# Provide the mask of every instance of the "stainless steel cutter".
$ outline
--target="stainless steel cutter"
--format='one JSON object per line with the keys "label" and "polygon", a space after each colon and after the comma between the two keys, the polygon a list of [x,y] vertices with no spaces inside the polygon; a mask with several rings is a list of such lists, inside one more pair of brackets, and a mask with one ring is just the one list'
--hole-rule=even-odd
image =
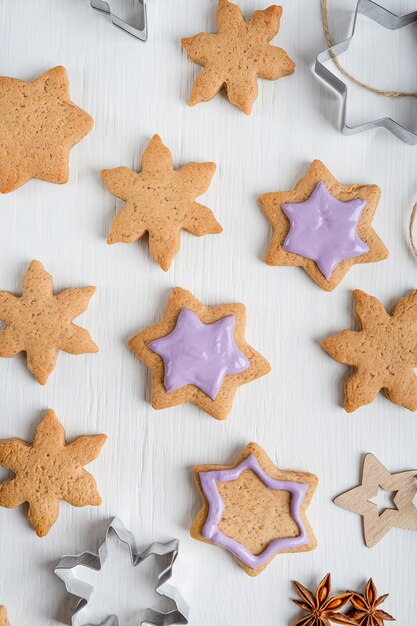
{"label": "stainless steel cutter", "polygon": [[136,0],[138,7],[138,21],[141,26],[139,27],[132,25],[113,14],[109,4],[104,0],[90,0],[91,7],[109,15],[113,24],[143,42],[146,42],[148,38],[147,11],[146,6],[146,0]]}
{"label": "stainless steel cutter", "polygon": [[[153,543],[140,553],[137,550],[135,539],[133,535],[116,516],[108,526],[104,540],[100,547],[97,554],[85,552],[77,556],[64,556],[53,571],[63,582],[68,592],[78,600],[75,610],[72,615],[71,620],[72,626],[76,626],[82,623],[82,612],[87,605],[93,591],[93,587],[75,576],[72,569],[81,566],[97,571],[101,570],[108,556],[108,549],[107,542],[110,535],[114,532],[122,543],[128,546],[133,567],[138,566],[151,555],[168,557],[169,561],[168,566],[160,572],[155,590],[160,595],[172,600],[176,608],[166,614],[150,608],[146,609],[140,625],[167,626],[188,624],[189,607],[177,589],[168,582],[172,575],[173,566],[179,552],[179,541],[175,540],[165,543]],[[119,626],[119,621],[117,615],[111,615],[99,626]],[[90,623],[83,626],[92,626]]]}
{"label": "stainless steel cutter", "polygon": [[379,127],[383,127],[408,144],[417,144],[417,133],[389,117],[377,119],[354,126],[347,125],[347,102],[348,88],[346,84],[329,69],[328,62],[341,55],[348,50],[355,32],[358,15],[361,14],[365,16],[384,27],[391,30],[397,30],[417,21],[417,11],[402,15],[397,15],[372,0],[358,0],[351,35],[345,40],[324,51],[317,56],[315,66],[315,73],[342,96],[342,106],[340,124],[340,129],[343,134],[350,135]]}

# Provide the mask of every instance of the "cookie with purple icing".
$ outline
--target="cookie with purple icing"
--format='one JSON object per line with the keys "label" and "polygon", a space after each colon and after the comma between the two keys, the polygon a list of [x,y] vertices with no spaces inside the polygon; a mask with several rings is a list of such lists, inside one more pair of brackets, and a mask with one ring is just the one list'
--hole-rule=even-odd
{"label": "cookie with purple icing", "polygon": [[244,304],[229,304],[211,307],[207,307],[197,300],[190,292],[176,287],[171,294],[162,320],[135,335],[129,342],[130,347],[139,359],[151,369],[152,378],[151,403],[156,410],[187,403],[195,404],[216,419],[226,419],[231,409],[235,393],[239,387],[268,373],[271,369],[267,360],[250,346],[245,340],[246,310]]}
{"label": "cookie with purple icing", "polygon": [[281,266],[302,266],[313,280],[324,290],[331,291],[339,284],[352,265],[380,261],[388,258],[388,250],[371,225],[381,196],[380,188],[375,185],[341,185],[320,160],[315,160],[310,166],[309,170],[292,191],[267,193],[259,197],[259,202],[273,229],[273,234],[265,260],[268,265]]}
{"label": "cookie with purple icing", "polygon": [[255,443],[250,443],[232,465],[202,465],[193,468],[193,474],[204,503],[191,526],[191,536],[201,541],[219,546],[229,551],[249,576],[257,576],[272,560],[277,554],[311,551],[317,546],[317,542],[306,516],[306,512],[318,484],[317,476],[309,473],[291,470],[282,470],[276,467],[263,449]]}

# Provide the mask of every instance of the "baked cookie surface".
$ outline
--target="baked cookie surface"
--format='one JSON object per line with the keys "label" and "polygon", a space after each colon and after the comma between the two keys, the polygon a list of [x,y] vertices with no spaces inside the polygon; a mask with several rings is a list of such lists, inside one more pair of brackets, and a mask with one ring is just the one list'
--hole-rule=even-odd
{"label": "baked cookie surface", "polygon": [[161,409],[185,403],[195,404],[214,418],[222,420],[228,417],[237,388],[270,372],[269,363],[247,343],[245,338],[246,310],[243,304],[229,304],[207,308],[189,292],[180,288],[176,288],[171,292],[165,312],[161,321],[134,336],[129,342],[130,347],[137,357],[150,368],[152,377],[151,402],[154,409]]}
{"label": "baked cookie surface", "polygon": [[336,361],[355,367],[355,372],[347,380],[344,386],[344,408],[348,413],[372,402],[382,389],[390,401],[413,411],[417,411],[417,377],[413,369],[417,367],[417,333],[416,329],[417,311],[417,291],[412,292],[410,296],[402,298],[398,301],[391,316],[377,299],[359,290],[354,290],[354,296],[356,316],[361,328],[359,331],[345,330],[323,341],[321,345]]}
{"label": "baked cookie surface", "polygon": [[194,477],[203,501],[203,506],[195,518],[191,530],[191,534],[193,538],[222,547],[231,552],[238,563],[250,576],[257,576],[278,553],[302,552],[312,550],[318,545],[306,516],[306,510],[310,502],[318,483],[317,477],[310,473],[278,469],[260,446],[251,442],[233,465],[201,465],[193,468]]}
{"label": "baked cookie surface", "polygon": [[16,189],[33,178],[60,184],[67,183],[69,175],[69,153],[71,148],[80,141],[93,127],[93,120],[91,116],[72,102],[70,98],[67,74],[64,67],[60,66],[47,71],[31,83],[8,77],[0,77],[0,193],[7,193]]}
{"label": "baked cookie surface", "polygon": [[292,191],[267,193],[260,196],[259,201],[262,209],[273,229],[273,234],[265,260],[268,265],[279,266],[302,266],[318,286],[327,291],[333,290],[341,281],[353,265],[384,260],[388,257],[388,250],[372,227],[372,223],[381,195],[380,189],[375,185],[341,185],[320,160],[314,160],[310,166],[309,170]]}
{"label": "baked cookie surface", "polygon": [[0,465],[13,472],[16,476],[0,484],[0,507],[13,508],[26,502],[29,504],[28,519],[39,537],[45,536],[58,518],[60,501],[65,501],[78,508],[89,505],[98,506],[102,503],[93,476],[84,470],[83,466],[93,461],[98,455],[107,438],[106,435],[82,436],[67,445],[65,439],[65,433],[53,410],[48,410],[37,427],[32,445],[18,439],[13,439],[0,441]]}
{"label": "baked cookie surface", "polygon": [[126,167],[120,167],[102,171],[101,175],[111,193],[127,203],[114,218],[108,241],[109,244],[120,242],[131,243],[139,239],[148,231],[150,253],[163,270],[167,271],[180,246],[180,233],[181,229],[199,237],[204,235],[221,233],[222,229],[210,209],[196,202],[195,199],[207,191],[216,168],[215,163],[190,163],[177,170],[173,168],[172,155],[158,135],[154,135],[143,155],[141,169],[138,173]]}
{"label": "baked cookie surface", "polygon": [[96,353],[98,348],[89,335],[88,331],[72,323],[72,320],[86,311],[90,299],[95,292],[95,287],[77,288],[66,289],[57,295],[54,294],[52,278],[45,270],[39,261],[33,260],[22,279],[22,295],[18,297],[8,292],[0,292],[0,318],[7,326],[0,330],[0,357],[10,358],[23,351],[27,353],[27,366],[40,384],[44,385],[55,366],[59,349],[71,354]]}
{"label": "baked cookie surface", "polygon": [[7,612],[6,607],[2,606],[0,606],[0,626],[10,626],[10,624],[7,617]]}
{"label": "baked cookie surface", "polygon": [[218,34],[201,33],[191,37],[182,39],[182,43],[192,61],[202,66],[204,70],[195,81],[189,103],[192,106],[198,103],[210,101],[221,89],[225,87],[229,101],[247,114],[250,114],[258,93],[257,77],[273,80],[293,74],[296,66],[284,50],[268,44],[279,31],[282,7],[274,5],[264,10],[255,11],[250,19],[246,22],[239,7],[227,0],[219,0],[217,12]]}

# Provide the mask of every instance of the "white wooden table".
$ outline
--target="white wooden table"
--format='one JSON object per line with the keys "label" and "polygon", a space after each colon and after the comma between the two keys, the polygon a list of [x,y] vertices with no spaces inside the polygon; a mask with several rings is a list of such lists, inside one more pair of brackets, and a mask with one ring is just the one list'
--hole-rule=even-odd
{"label": "white wooden table", "polygon": [[[108,19],[90,9],[88,0],[0,1],[0,74],[30,80],[59,63],[68,68],[72,99],[95,117],[95,130],[72,151],[70,183],[63,187],[35,181],[0,199],[0,288],[19,292],[22,275],[30,259],[40,259],[54,277],[56,289],[94,284],[98,289],[87,313],[80,320],[100,346],[100,354],[75,357],[60,353],[56,369],[45,388],[38,385],[25,368],[24,357],[0,360],[0,438],[17,436],[30,441],[44,409],[54,407],[69,437],[105,431],[110,439],[98,460],[90,466],[104,498],[102,507],[77,509],[62,504],[60,519],[45,540],[36,538],[22,510],[0,509],[0,602],[8,606],[12,626],[42,626],[66,622],[70,603],[63,587],[51,568],[62,554],[97,548],[110,517],[116,513],[135,534],[139,544],[178,537],[182,545],[174,579],[191,605],[190,626],[285,626],[297,612],[290,602],[292,578],[314,587],[328,570],[333,572],[335,591],[359,587],[372,575],[380,591],[392,593],[386,607],[402,626],[415,624],[417,534],[395,530],[371,551],[363,545],[360,518],[336,507],[331,498],[358,482],[362,453],[372,451],[393,471],[417,467],[417,417],[380,397],[371,405],[348,416],[340,406],[342,381],[348,371],[324,354],[317,342],[337,330],[352,327],[352,289],[359,288],[377,296],[389,307],[416,285],[416,261],[407,244],[407,217],[416,198],[416,147],[406,146],[384,131],[346,138],[335,128],[339,101],[311,72],[315,54],[324,47],[318,0],[285,1],[281,32],[276,40],[298,62],[295,76],[275,82],[260,81],[260,94],[249,119],[221,97],[192,109],[186,103],[197,68],[187,60],[179,44],[179,38],[213,28],[216,0],[149,0],[150,41],[144,46],[112,26]],[[271,360],[272,374],[239,390],[228,421],[217,422],[190,405],[156,413],[149,404],[149,374],[125,345],[132,333],[159,320],[170,290],[175,284],[189,289],[207,305],[242,300],[248,308],[247,339]],[[279,466],[316,472],[321,482],[308,514],[320,542],[313,553],[279,556],[257,579],[248,578],[225,551],[191,540],[187,531],[200,503],[189,469],[196,463],[228,463],[251,440],[262,444]],[[390,259],[381,264],[356,266],[334,293],[324,293],[298,268],[268,268],[262,261],[271,232],[256,202],[262,192],[291,188],[314,158],[320,158],[343,183],[378,183],[384,192],[374,225],[390,250]],[[173,152],[176,165],[213,159],[219,167],[203,202],[212,208],[224,228],[224,235],[199,239],[183,234],[181,252],[165,275],[149,256],[147,244],[107,246],[106,239],[117,204],[97,175],[100,169],[123,165],[137,167],[144,148],[154,132],[158,132]],[[151,591],[152,568],[131,572],[126,552],[113,545],[111,564],[96,581],[98,586],[91,619],[97,622],[106,611],[120,610],[122,626],[138,625],[138,611],[150,602],[160,606]],[[361,39],[367,61],[351,59],[357,71],[382,60],[373,81],[388,87],[413,88],[413,32],[393,41],[391,53],[375,31]],[[336,40],[347,35],[355,0],[331,1],[332,31]],[[399,106],[398,115],[409,115],[416,103],[373,102],[364,92],[355,92],[354,116],[366,115],[367,108]],[[413,0],[384,0],[395,11],[415,9]],[[246,13],[268,6],[264,0],[239,0]],[[401,67],[392,54],[395,48],[401,52]]]}

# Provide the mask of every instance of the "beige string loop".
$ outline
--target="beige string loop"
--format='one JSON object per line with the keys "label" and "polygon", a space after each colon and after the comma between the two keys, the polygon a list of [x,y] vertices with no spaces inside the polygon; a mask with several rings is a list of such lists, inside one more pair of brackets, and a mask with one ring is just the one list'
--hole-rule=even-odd
{"label": "beige string loop", "polygon": [[[409,92],[389,90],[383,90],[372,86],[359,80],[342,67],[336,55],[333,55],[333,62],[341,73],[355,84],[371,92],[382,96],[394,98],[413,97],[417,97],[417,92]],[[321,4],[323,27],[328,49],[332,47],[332,41],[330,33],[329,21],[328,0],[321,0]]]}
{"label": "beige string loop", "polygon": [[[332,59],[335,65],[343,75],[355,84],[375,94],[387,97],[396,98],[413,97],[417,97],[417,92],[410,92],[383,90],[372,86],[359,80],[343,68],[335,54]],[[321,6],[323,26],[327,47],[331,48],[333,44],[330,33],[329,21],[328,0],[321,0]],[[409,224],[409,236],[411,248],[417,258],[417,244],[415,243],[413,234],[415,221],[417,214],[417,202],[412,209]]]}

